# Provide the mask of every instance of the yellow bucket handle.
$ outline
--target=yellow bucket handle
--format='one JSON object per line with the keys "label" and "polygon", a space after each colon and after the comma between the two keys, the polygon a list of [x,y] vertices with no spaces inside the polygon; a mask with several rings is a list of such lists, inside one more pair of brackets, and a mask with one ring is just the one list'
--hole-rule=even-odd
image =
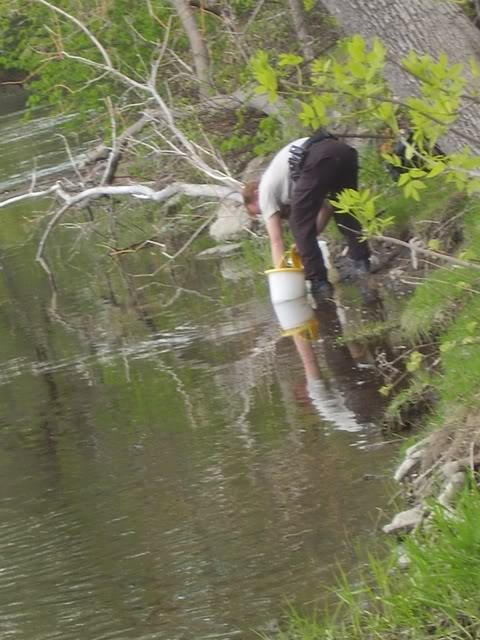
{"label": "yellow bucket handle", "polygon": [[280,268],[287,268],[291,267],[299,269],[303,269],[303,264],[300,256],[297,249],[296,244],[292,244],[289,250],[284,253],[280,266]]}
{"label": "yellow bucket handle", "polygon": [[316,342],[319,337],[319,324],[317,318],[312,318],[312,319],[300,327],[284,331],[282,334],[285,337],[292,337],[297,335],[310,342]]}

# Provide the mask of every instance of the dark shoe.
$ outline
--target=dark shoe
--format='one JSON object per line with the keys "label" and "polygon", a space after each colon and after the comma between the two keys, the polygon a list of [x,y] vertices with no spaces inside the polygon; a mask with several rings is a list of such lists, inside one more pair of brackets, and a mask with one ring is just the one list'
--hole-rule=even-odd
{"label": "dark shoe", "polygon": [[365,258],[367,259],[358,260],[354,260],[353,262],[353,266],[355,274],[359,277],[366,275],[370,272],[370,262],[369,258]]}
{"label": "dark shoe", "polygon": [[328,298],[332,298],[334,293],[334,289],[332,284],[328,280],[312,279],[310,282],[310,292],[313,298],[316,300]]}

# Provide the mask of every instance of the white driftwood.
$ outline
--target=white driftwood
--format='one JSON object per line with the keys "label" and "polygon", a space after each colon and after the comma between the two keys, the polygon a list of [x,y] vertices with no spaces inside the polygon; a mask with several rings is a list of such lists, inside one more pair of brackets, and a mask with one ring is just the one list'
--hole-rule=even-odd
{"label": "white driftwood", "polygon": [[74,194],[70,194],[64,189],[59,182],[46,189],[28,192],[0,201],[0,208],[15,204],[27,199],[47,197],[55,195],[65,204],[69,207],[76,205],[88,199],[97,198],[104,196],[128,196],[155,201],[161,203],[181,194],[200,198],[214,198],[220,200],[231,200],[238,203],[243,202],[240,192],[227,186],[207,184],[174,183],[160,190],[155,190],[148,186],[139,184],[112,186],[107,185],[89,188]]}
{"label": "white driftwood", "polygon": [[414,507],[414,508],[401,512],[395,516],[391,523],[383,527],[383,532],[390,534],[396,534],[407,533],[411,531],[420,524],[424,516],[424,510],[420,507]]}

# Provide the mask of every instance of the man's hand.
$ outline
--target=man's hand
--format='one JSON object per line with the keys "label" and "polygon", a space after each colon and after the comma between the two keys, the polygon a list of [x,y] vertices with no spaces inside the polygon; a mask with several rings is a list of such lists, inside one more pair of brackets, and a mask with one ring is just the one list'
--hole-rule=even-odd
{"label": "man's hand", "polygon": [[274,268],[278,268],[282,265],[284,254],[284,244],[283,239],[281,218],[279,213],[275,213],[267,219],[265,224],[269,236],[271,247],[272,259]]}

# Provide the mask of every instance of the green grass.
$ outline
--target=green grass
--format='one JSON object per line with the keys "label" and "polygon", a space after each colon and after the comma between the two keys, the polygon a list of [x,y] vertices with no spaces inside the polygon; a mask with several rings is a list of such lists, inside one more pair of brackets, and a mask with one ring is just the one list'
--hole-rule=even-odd
{"label": "green grass", "polygon": [[477,488],[468,488],[460,497],[454,517],[439,507],[433,507],[429,527],[405,540],[404,551],[410,562],[409,568],[402,572],[398,567],[398,553],[394,547],[384,558],[370,557],[367,567],[360,569],[355,576],[340,576],[339,586],[336,592],[338,603],[337,609],[307,620],[295,613],[291,614],[289,628],[280,635],[281,640],[423,640],[427,638],[434,640],[474,639],[479,637],[480,629],[480,526],[480,495]]}
{"label": "green grass", "polygon": [[415,343],[446,327],[472,293],[480,292],[478,285],[480,270],[461,268],[456,269],[448,268],[439,268],[434,271],[419,284],[403,310],[400,321],[405,338]]}
{"label": "green grass", "polygon": [[433,410],[433,401],[434,395],[432,392],[433,386],[431,377],[427,375],[419,375],[414,377],[410,384],[395,395],[393,399],[389,404],[384,415],[384,422],[385,428],[392,430],[404,429],[418,422],[419,416],[423,417]]}
{"label": "green grass", "polygon": [[457,402],[471,403],[478,394],[480,386],[480,294],[476,294],[466,303],[462,311],[456,318],[442,336],[440,342],[440,349],[442,353],[442,375],[436,379],[435,385],[440,394],[442,401],[446,403]]}
{"label": "green grass", "polygon": [[465,230],[464,234],[466,239],[467,247],[466,245],[467,256],[473,259],[480,260],[480,202],[477,200],[473,200],[465,207],[464,224]]}

